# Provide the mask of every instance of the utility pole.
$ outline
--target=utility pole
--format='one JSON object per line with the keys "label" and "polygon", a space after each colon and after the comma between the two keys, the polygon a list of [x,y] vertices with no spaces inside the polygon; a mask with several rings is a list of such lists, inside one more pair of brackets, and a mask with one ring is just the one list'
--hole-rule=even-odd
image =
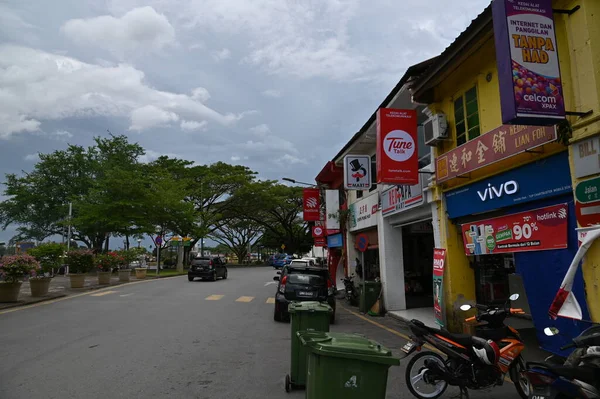
{"label": "utility pole", "polygon": [[200,209],[201,215],[201,221],[200,219],[201,227],[201,235],[202,233],[200,240],[200,252],[201,256],[204,256],[204,233],[203,229],[204,227],[203,200],[203,180],[201,180],[200,183],[201,187],[200,188],[200,201],[201,211]]}

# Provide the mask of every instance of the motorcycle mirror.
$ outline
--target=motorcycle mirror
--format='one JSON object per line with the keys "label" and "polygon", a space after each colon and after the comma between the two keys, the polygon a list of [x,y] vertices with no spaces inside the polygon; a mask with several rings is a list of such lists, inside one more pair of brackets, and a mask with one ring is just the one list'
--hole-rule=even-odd
{"label": "motorcycle mirror", "polygon": [[548,336],[554,336],[559,334],[559,330],[555,327],[546,327],[544,330],[544,334]]}
{"label": "motorcycle mirror", "polygon": [[508,298],[512,301],[514,301],[518,299],[520,295],[516,293],[514,294],[513,294]]}
{"label": "motorcycle mirror", "polygon": [[460,309],[463,311],[467,311],[471,309],[472,307],[472,306],[468,304],[464,304],[460,306]]}

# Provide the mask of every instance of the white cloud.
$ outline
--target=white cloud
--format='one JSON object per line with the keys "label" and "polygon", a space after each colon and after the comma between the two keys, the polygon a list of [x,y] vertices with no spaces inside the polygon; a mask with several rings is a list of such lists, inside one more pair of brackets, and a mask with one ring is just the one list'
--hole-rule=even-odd
{"label": "white cloud", "polygon": [[54,132],[50,135],[57,137],[57,138],[68,139],[73,137],[73,135],[71,132],[64,130],[58,130]]}
{"label": "white cloud", "polygon": [[59,120],[69,117],[90,117],[94,116],[125,117],[132,119],[131,129],[143,129],[158,123],[163,123],[180,119],[214,121],[222,125],[229,125],[257,111],[248,111],[222,114],[210,108],[188,95],[154,89],[146,83],[144,73],[130,65],[123,64],[107,67],[82,62],[76,59],[19,46],[0,45],[0,111],[0,138],[6,138],[15,133],[38,130],[43,120]]}
{"label": "white cloud", "polygon": [[211,97],[210,94],[206,88],[201,87],[197,87],[192,90],[192,94],[191,98],[200,102],[203,103],[207,102]]}
{"label": "white cloud", "polygon": [[213,53],[213,59],[218,62],[226,60],[230,58],[231,58],[231,53],[229,49],[225,48],[222,49],[218,51],[214,52]]}
{"label": "white cloud", "polygon": [[180,124],[181,129],[185,131],[206,130],[207,122],[208,121],[203,121],[199,122],[195,121],[190,121],[183,120]]}
{"label": "white cloud", "polygon": [[71,19],[62,26],[61,31],[70,39],[77,44],[85,46],[92,46],[108,50],[121,59],[132,53],[158,51],[175,42],[175,30],[164,15],[157,13],[155,9],[149,6],[132,9],[120,17],[107,15],[84,19]]}
{"label": "white cloud", "polygon": [[163,110],[153,105],[147,105],[136,109],[131,112],[131,124],[128,130],[135,130],[139,131],[154,127],[165,126],[172,122],[176,122],[180,119],[175,113]]}
{"label": "white cloud", "polygon": [[251,132],[260,137],[266,137],[271,131],[268,125],[266,124],[261,124],[256,126],[249,129]]}
{"label": "white cloud", "polygon": [[37,153],[33,154],[29,154],[25,155],[23,159],[28,162],[37,162],[39,159],[39,154]]}
{"label": "white cloud", "polygon": [[306,164],[308,163],[306,159],[302,158],[292,155],[288,154],[284,154],[283,156],[277,159],[277,162],[281,164],[289,164],[293,165],[298,164]]}
{"label": "white cloud", "polygon": [[267,97],[275,98],[279,98],[282,96],[282,92],[279,90],[271,89],[270,89],[263,91],[262,94]]}

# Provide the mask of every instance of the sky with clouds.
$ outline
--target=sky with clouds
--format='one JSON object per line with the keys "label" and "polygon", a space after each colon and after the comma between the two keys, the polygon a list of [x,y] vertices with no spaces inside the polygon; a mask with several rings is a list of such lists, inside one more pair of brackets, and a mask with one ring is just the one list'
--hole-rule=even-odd
{"label": "sky with clouds", "polygon": [[[248,165],[263,178],[279,179],[285,176],[309,182],[367,120],[409,66],[439,54],[481,12],[490,0],[302,0],[58,0],[54,1],[4,0],[0,4],[0,174],[28,171],[38,159],[37,154],[65,148],[68,143],[90,145],[94,136],[116,133],[125,134],[147,148],[146,161],[164,154],[204,163],[220,161]],[[0,232],[0,240],[9,239],[13,232]]]}

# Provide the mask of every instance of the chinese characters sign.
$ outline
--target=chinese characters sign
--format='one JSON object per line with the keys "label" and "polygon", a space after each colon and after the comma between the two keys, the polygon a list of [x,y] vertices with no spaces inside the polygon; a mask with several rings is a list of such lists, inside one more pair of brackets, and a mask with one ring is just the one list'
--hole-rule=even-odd
{"label": "chinese characters sign", "polygon": [[443,308],[443,281],[445,262],[446,249],[434,248],[433,265],[433,281],[434,303],[434,314],[436,323],[441,326],[444,327]]}
{"label": "chinese characters sign", "polygon": [[344,157],[344,187],[349,190],[369,190],[371,187],[371,158],[367,155],[349,155]]}
{"label": "chinese characters sign", "polygon": [[480,221],[463,224],[462,229],[465,252],[468,256],[517,252],[563,249],[567,248],[568,218],[568,204],[562,204]]}
{"label": "chinese characters sign", "polygon": [[410,185],[418,183],[418,178],[417,119],[416,110],[407,110],[380,108],[377,112],[377,148],[376,152],[377,178],[377,183],[400,184],[406,184]]}
{"label": "chinese characters sign", "polygon": [[303,219],[306,221],[321,221],[320,206],[320,190],[317,188],[304,188],[303,191]]}
{"label": "chinese characters sign", "polygon": [[349,224],[349,230],[354,231],[376,226],[377,222],[376,214],[379,206],[379,197],[377,191],[375,193],[354,203],[349,206],[350,219]]}
{"label": "chinese characters sign", "polygon": [[503,125],[438,157],[436,161],[437,169],[435,180],[439,183],[470,172],[525,151],[556,140],[557,134],[554,126]]}
{"label": "chinese characters sign", "polygon": [[502,118],[503,124],[514,123],[554,124],[559,119],[564,119],[565,113],[556,39],[551,0],[526,1],[522,0],[494,0],[492,6],[494,33],[499,79]]}
{"label": "chinese characters sign", "polygon": [[385,191],[381,194],[382,208],[382,213],[384,217],[398,213],[420,205],[424,202],[422,187],[422,181],[417,184],[410,186],[405,185],[401,186],[395,186]]}

